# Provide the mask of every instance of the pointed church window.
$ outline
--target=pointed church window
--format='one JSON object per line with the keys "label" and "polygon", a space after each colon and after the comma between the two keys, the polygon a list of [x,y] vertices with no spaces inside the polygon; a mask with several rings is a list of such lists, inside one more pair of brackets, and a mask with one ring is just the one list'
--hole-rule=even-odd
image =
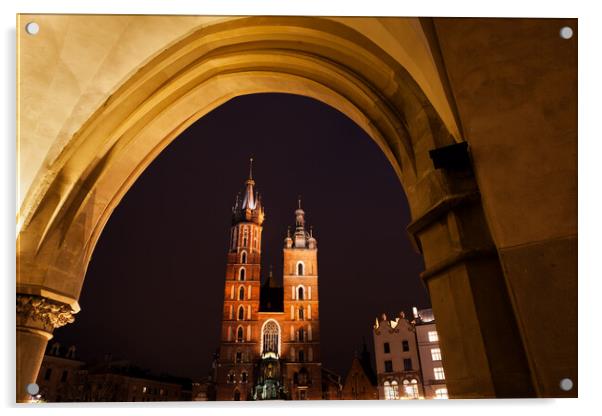
{"label": "pointed church window", "polygon": [[300,300],[304,300],[304,291],[303,287],[299,287],[298,290],[298,299]]}
{"label": "pointed church window", "polygon": [[238,310],[238,320],[244,320],[244,307],[241,305]]}
{"label": "pointed church window", "polygon": [[243,328],[241,327],[239,327],[237,331],[237,342],[243,342],[244,338]]}
{"label": "pointed church window", "polygon": [[263,353],[273,352],[278,354],[279,350],[279,328],[276,322],[271,320],[264,325],[262,339],[263,337]]}
{"label": "pointed church window", "polygon": [[239,300],[244,300],[245,291],[244,290],[244,286],[241,286],[239,290]]}
{"label": "pointed church window", "polygon": [[301,276],[304,275],[304,264],[301,262],[300,261],[297,265],[297,275]]}

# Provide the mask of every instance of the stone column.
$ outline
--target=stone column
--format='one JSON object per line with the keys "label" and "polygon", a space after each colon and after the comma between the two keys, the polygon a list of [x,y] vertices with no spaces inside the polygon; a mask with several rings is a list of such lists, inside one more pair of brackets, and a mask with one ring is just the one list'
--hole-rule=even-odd
{"label": "stone column", "polygon": [[26,390],[26,386],[31,383],[35,383],[44,355],[47,343],[52,337],[52,333],[54,329],[75,321],[73,316],[75,312],[70,306],[41,296],[17,294],[16,303],[16,396],[17,402],[27,402],[30,397]]}
{"label": "stone column", "polygon": [[459,172],[436,170],[426,176],[421,185],[425,187],[420,193],[428,199],[421,204],[427,208],[407,227],[424,256],[426,269],[421,276],[428,289],[435,316],[449,396],[455,398],[533,397],[535,392],[531,373],[496,247],[493,242],[483,210],[477,185],[471,172],[467,171]]}

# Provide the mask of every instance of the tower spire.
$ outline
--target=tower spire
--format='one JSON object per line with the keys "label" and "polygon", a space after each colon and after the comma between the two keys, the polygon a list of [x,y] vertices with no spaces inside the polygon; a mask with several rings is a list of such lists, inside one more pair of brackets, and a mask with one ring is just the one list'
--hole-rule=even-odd
{"label": "tower spire", "polygon": [[249,180],[250,180],[254,179],[252,177],[253,159],[251,156],[249,163]]}

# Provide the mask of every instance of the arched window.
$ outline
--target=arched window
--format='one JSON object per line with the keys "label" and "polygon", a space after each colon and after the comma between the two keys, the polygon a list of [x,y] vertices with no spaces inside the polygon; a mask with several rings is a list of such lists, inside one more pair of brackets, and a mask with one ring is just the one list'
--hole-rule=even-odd
{"label": "arched window", "polygon": [[243,328],[241,327],[239,327],[237,331],[237,342],[243,342],[244,340],[244,335]]}
{"label": "arched window", "polygon": [[263,344],[262,353],[273,352],[279,355],[279,334],[280,332],[278,324],[273,320],[269,320],[264,324],[262,334],[262,340]]}
{"label": "arched window", "polygon": [[298,299],[300,300],[304,300],[304,289],[301,285],[298,289]]}
{"label": "arched window", "polygon": [[244,300],[245,291],[244,290],[244,286],[241,286],[239,290],[239,300]]}
{"label": "arched window", "polygon": [[386,381],[384,383],[384,391],[385,399],[388,400],[398,400],[399,398],[399,390],[398,383],[396,380],[390,381],[392,382]]}
{"label": "arched window", "polygon": [[404,380],[403,383],[404,390],[406,397],[413,399],[417,399],[419,397],[418,384],[417,380],[415,379],[410,380],[412,381],[406,380]]}
{"label": "arched window", "polygon": [[299,310],[298,315],[299,313],[299,319],[302,320],[304,319],[304,311],[303,307],[300,307]]}
{"label": "arched window", "polygon": [[298,262],[297,265],[297,275],[301,276],[304,275],[304,266],[303,262]]}
{"label": "arched window", "polygon": [[248,239],[248,229],[245,227],[244,226],[243,233],[243,247],[247,247]]}
{"label": "arched window", "polygon": [[241,262],[242,264],[246,264],[247,260],[247,254],[244,250],[241,254]]}
{"label": "arched window", "polygon": [[303,328],[300,328],[298,332],[298,337],[300,342],[304,342],[305,338],[305,332]]}
{"label": "arched window", "polygon": [[240,268],[239,271],[239,279],[240,281],[244,281],[245,279],[246,272],[245,268]]}
{"label": "arched window", "polygon": [[298,353],[298,361],[300,362],[304,362],[305,360],[305,355],[303,350],[300,350]]}
{"label": "arched window", "polygon": [[244,311],[245,313],[244,306],[242,305],[240,305],[238,311],[238,320],[244,320]]}

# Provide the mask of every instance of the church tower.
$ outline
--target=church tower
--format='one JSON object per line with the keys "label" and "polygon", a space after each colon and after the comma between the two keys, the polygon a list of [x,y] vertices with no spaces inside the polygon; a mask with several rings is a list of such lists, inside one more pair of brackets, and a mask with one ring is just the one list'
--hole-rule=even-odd
{"label": "church tower", "polygon": [[237,195],[232,211],[232,221],[227,259],[220,347],[217,376],[218,394],[217,400],[246,400],[252,391],[254,362],[258,348],[257,317],[259,307],[261,279],[260,274],[262,226],[265,216],[260,196],[254,189],[255,183],[252,176],[252,158],[250,164],[249,177],[245,183],[245,190],[243,196]]}
{"label": "church tower", "polygon": [[291,237],[290,229],[284,242],[282,284],[270,273],[262,284],[260,274],[262,225],[264,220],[264,211],[259,194],[255,192],[251,169],[243,197],[238,196],[232,210],[232,222],[228,249],[220,346],[216,375],[217,400],[263,400],[284,399],[301,400],[322,398],[322,374],[320,352],[318,292],[317,242],[312,231],[306,229],[305,214],[300,201],[295,213],[295,231]]}
{"label": "church tower", "polygon": [[291,399],[295,400],[314,399],[322,399],[319,321],[317,243],[312,230],[306,231],[305,213],[301,206],[300,198],[295,213],[295,230],[292,236],[288,233],[284,243],[283,256],[284,260],[283,269],[284,308],[285,324],[288,330],[288,354],[286,368],[288,379],[288,391]]}

